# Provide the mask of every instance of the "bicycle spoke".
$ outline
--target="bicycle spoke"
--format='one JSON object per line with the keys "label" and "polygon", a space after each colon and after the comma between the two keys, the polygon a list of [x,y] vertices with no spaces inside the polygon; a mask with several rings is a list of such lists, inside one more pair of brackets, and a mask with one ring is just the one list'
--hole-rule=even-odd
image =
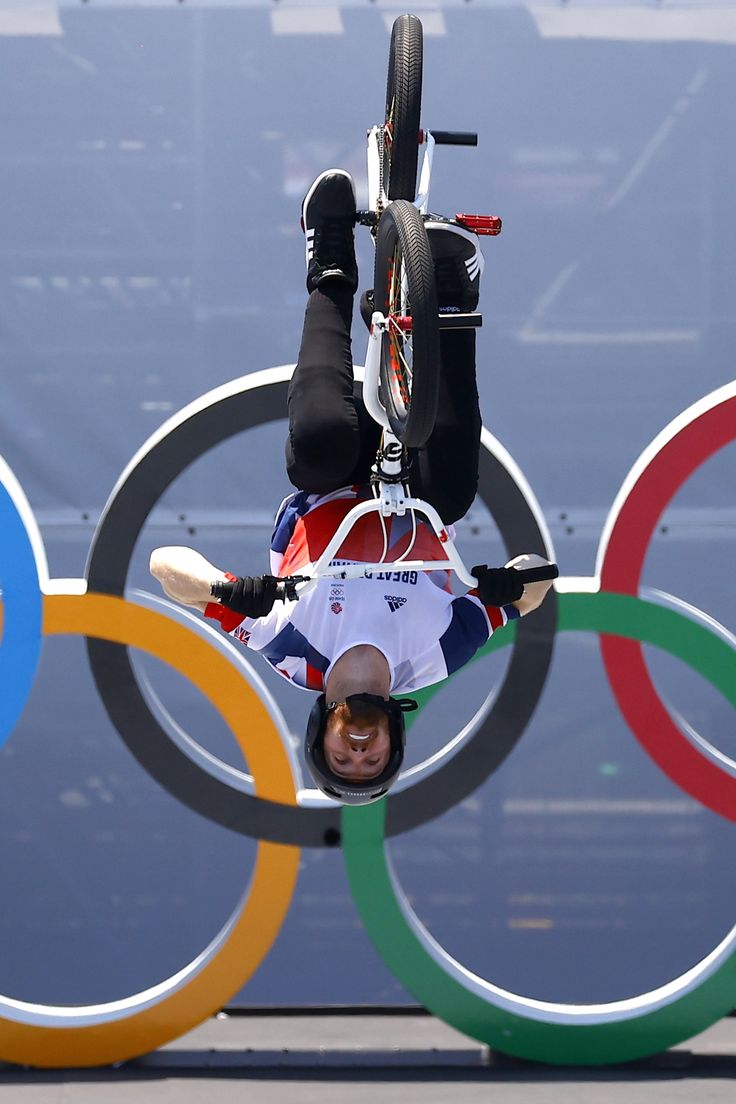
{"label": "bicycle spoke", "polygon": [[381,366],[382,403],[396,436],[410,447],[420,446],[429,435],[436,412],[439,372],[439,338],[433,264],[424,226],[416,207],[407,200],[399,200],[389,205],[381,217],[377,237],[376,288],[382,288],[375,301],[382,303],[387,325],[382,341]]}
{"label": "bicycle spoke", "polygon": [[390,356],[393,374],[398,392],[397,396],[406,412],[409,408],[412,382],[413,342],[412,333],[406,326],[406,320],[411,318],[411,308],[406,270],[402,262],[399,249],[390,260],[389,307],[389,330]]}

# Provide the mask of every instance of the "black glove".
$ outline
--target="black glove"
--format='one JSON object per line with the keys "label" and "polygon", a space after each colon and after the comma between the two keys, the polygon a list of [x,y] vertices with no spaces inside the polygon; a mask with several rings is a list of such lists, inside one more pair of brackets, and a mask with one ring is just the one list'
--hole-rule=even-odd
{"label": "black glove", "polygon": [[472,573],[478,580],[477,592],[482,604],[499,607],[516,601],[522,597],[524,590],[524,585],[518,571],[513,568],[489,568],[485,565],[477,565],[472,568]]}
{"label": "black glove", "polygon": [[233,581],[216,582],[212,584],[211,594],[230,610],[254,618],[263,617],[270,613],[278,596],[278,579],[268,574],[257,577],[240,577]]}

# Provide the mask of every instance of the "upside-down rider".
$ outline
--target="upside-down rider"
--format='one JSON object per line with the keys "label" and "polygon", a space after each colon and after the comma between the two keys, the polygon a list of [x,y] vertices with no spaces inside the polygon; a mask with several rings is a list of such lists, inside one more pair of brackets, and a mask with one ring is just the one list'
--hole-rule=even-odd
{"label": "upside-down rider", "polygon": [[[355,395],[350,333],[358,275],[354,247],[356,208],[354,184],[348,173],[335,168],[319,175],[303,201],[302,222],[306,240],[308,300],[298,361],[289,386],[286,463],[289,479],[298,490],[286,498],[277,512],[270,550],[272,574],[242,578],[217,569],[192,548],[162,547],[152,553],[150,569],[168,595],[218,621],[225,632],[263,657],[294,685],[319,695],[310,712],[305,743],[306,762],[319,789],[345,804],[364,804],[385,794],[398,777],[404,753],[404,712],[416,704],[400,695],[440,681],[467,663],[495,630],[540,606],[551,582],[523,584],[515,568],[546,563],[540,556],[519,556],[504,568],[473,567],[478,588],[454,598],[447,571],[386,570],[358,579],[324,579],[297,601],[276,601],[279,576],[307,574],[354,503],[371,496],[369,480],[382,432]],[[441,360],[440,395],[436,425],[425,446],[413,456],[411,493],[432,503],[447,526],[465,516],[477,490],[481,423],[475,373],[475,332],[471,329],[440,330]],[[484,262],[476,235],[453,221],[433,217],[426,225],[434,261],[440,311],[468,312],[476,309]],[[383,550],[381,519],[374,512],[358,520],[336,556],[344,562],[377,562]],[[389,532],[387,560],[396,560],[412,541],[409,517],[384,518]],[[411,556],[422,559],[446,558],[431,526],[419,519]],[[360,309],[368,323],[372,310],[368,292]]]}

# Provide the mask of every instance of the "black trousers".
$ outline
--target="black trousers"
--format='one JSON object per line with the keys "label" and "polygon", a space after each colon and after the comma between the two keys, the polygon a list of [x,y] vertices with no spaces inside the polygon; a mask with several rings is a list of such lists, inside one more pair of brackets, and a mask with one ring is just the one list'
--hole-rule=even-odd
{"label": "black trousers", "polygon": [[[308,492],[327,493],[347,485],[368,483],[380,438],[380,427],[370,418],[355,391],[350,334],[354,296],[339,284],[327,285],[310,293],[298,359],[288,392],[289,433],[286,445],[287,475],[294,486]],[[441,331],[441,378],[437,421],[428,442],[413,455],[411,493],[430,502],[447,525],[461,518],[471,506],[477,489],[481,422],[475,374],[475,332],[471,330]]]}

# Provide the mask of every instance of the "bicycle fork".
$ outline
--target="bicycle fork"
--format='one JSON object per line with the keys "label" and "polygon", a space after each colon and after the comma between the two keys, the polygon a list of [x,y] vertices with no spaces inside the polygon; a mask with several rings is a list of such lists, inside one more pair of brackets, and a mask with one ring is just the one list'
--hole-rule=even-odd
{"label": "bicycle fork", "polygon": [[365,361],[363,392],[363,400],[369,415],[386,431],[390,431],[390,425],[385,410],[379,399],[381,350],[383,337],[388,334],[389,326],[389,320],[379,311],[374,311],[372,316],[368,344]]}

